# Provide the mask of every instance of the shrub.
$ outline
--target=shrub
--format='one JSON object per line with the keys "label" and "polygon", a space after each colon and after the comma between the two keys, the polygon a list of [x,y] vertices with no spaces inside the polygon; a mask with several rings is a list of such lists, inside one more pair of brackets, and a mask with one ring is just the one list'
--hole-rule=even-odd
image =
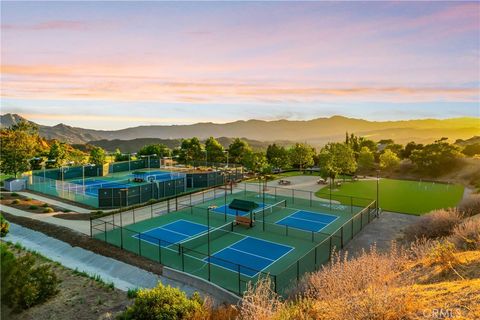
{"label": "shrub", "polygon": [[47,208],[49,207],[49,204],[48,203],[44,203],[42,206],[42,207]]}
{"label": "shrub", "polygon": [[258,281],[254,287],[251,283],[249,283],[243,297],[242,303],[240,307],[240,318],[244,320],[256,320],[271,319],[283,306],[283,305],[278,296],[272,289],[271,279],[268,277]]}
{"label": "shrub", "polygon": [[15,200],[12,200],[11,204],[18,204],[21,202],[17,199],[13,199]]}
{"label": "shrub", "polygon": [[165,286],[160,282],[154,289],[140,289],[137,294],[134,304],[128,308],[122,316],[123,319],[145,319],[166,320],[187,319],[198,316],[198,313],[203,313],[203,303],[197,293],[190,298],[188,298],[185,293],[176,288]]}
{"label": "shrub", "polygon": [[38,206],[36,205],[30,205],[29,208],[31,210],[37,210],[38,208]]}
{"label": "shrub", "polygon": [[35,266],[35,258],[29,253],[19,258],[15,258],[8,249],[2,247],[2,302],[17,312],[37,304],[45,301],[58,292],[57,288],[59,281],[49,265],[43,265]]}
{"label": "shrub", "polygon": [[448,236],[453,232],[453,228],[461,222],[463,217],[461,213],[456,209],[442,209],[438,210],[435,210],[421,217],[414,223],[406,228],[404,232],[406,240],[413,241],[418,238],[424,238],[431,239]]}
{"label": "shrub", "polygon": [[443,270],[447,269],[452,269],[460,263],[460,262],[455,254],[456,250],[454,244],[448,241],[438,241],[435,246],[430,253],[429,257],[431,263],[440,265]]}
{"label": "shrub", "polygon": [[480,219],[471,219],[466,220],[454,228],[452,235],[448,237],[448,241],[454,244],[458,249],[463,250],[480,250]]}
{"label": "shrub", "polygon": [[469,216],[480,214],[480,194],[470,194],[470,195],[461,201],[458,207],[460,211],[464,213],[464,215]]}
{"label": "shrub", "polygon": [[50,213],[54,212],[54,209],[49,207],[45,208],[44,208],[42,212],[45,213]]}
{"label": "shrub", "polygon": [[10,195],[13,197],[19,196],[19,194],[18,193],[12,192]]}
{"label": "shrub", "polygon": [[127,293],[127,297],[131,299],[134,298],[136,298],[138,294],[138,290],[140,289],[136,288],[131,288],[129,289],[128,289]]}
{"label": "shrub", "polygon": [[0,237],[4,237],[8,234],[9,230],[9,225],[8,221],[4,218],[2,214],[0,212]]}

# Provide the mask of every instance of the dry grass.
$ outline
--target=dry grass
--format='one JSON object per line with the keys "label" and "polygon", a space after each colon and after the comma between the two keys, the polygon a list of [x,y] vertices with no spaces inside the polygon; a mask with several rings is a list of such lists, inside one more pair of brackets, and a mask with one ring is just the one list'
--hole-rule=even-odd
{"label": "dry grass", "polygon": [[358,258],[348,259],[346,255],[334,257],[331,264],[319,271],[305,276],[294,292],[295,296],[286,301],[281,301],[273,294],[267,281],[256,288],[251,287],[240,310],[240,319],[304,320],[311,319],[339,320],[350,319],[390,320],[397,319],[438,319],[439,314],[453,315],[459,319],[477,319],[480,311],[480,251],[457,251],[456,246],[445,240],[432,240],[422,239],[415,242],[407,249],[397,249],[394,244],[390,253],[380,254],[373,248],[368,252],[363,252]]}
{"label": "dry grass", "polygon": [[480,214],[480,194],[476,193],[478,194],[471,194],[467,197],[462,200],[458,206],[459,210],[464,213],[464,215],[468,216],[472,216]]}
{"label": "dry grass", "polygon": [[431,239],[443,237],[450,235],[455,227],[462,222],[463,216],[459,210],[452,208],[454,209],[445,209],[435,210],[421,217],[414,223],[405,229],[404,233],[406,241],[414,241],[423,238]]}
{"label": "dry grass", "polygon": [[471,218],[465,220],[460,224],[454,227],[453,232],[447,239],[456,246],[459,250],[480,250],[480,218],[475,219]]}

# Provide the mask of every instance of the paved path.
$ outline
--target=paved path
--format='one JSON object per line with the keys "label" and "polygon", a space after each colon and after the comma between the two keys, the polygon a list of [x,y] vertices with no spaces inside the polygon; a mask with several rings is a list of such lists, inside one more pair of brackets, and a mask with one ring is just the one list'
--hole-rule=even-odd
{"label": "paved path", "polygon": [[74,212],[81,213],[90,213],[92,210],[87,209],[56,200],[36,194],[28,192],[16,192],[19,194],[23,196],[38,200],[49,204],[64,208],[64,209],[68,209]]}
{"label": "paved path", "polygon": [[68,268],[86,272],[91,275],[98,275],[106,282],[113,282],[116,288],[126,291],[131,288],[153,288],[159,281],[166,285],[179,288],[189,294],[199,290],[197,290],[181,283],[152,273],[108,257],[103,256],[78,247],[73,247],[66,243],[57,239],[47,236],[42,233],[11,223],[9,234],[3,239],[14,243],[18,242],[28,249],[35,251],[51,260],[58,262]]}
{"label": "paved path", "polygon": [[11,207],[4,205],[0,205],[0,209],[5,212],[13,215],[30,218],[48,223],[57,225],[69,228],[76,231],[83,233],[90,236],[90,221],[78,220],[69,220],[52,217],[58,212],[50,213],[35,213],[29,212]]}
{"label": "paved path", "polygon": [[389,250],[392,241],[400,239],[403,235],[403,231],[406,227],[419,219],[419,216],[390,212],[382,212],[379,219],[375,219],[369,224],[351,241],[345,246],[344,251],[348,251],[351,255],[355,256],[361,253],[363,249],[367,251],[375,243],[379,252],[385,252]]}

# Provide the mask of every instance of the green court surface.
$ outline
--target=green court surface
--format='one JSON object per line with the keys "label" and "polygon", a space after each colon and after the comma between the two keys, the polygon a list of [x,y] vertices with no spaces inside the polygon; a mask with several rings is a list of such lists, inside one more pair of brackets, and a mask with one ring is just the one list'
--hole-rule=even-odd
{"label": "green court surface", "polygon": [[[249,191],[243,191],[208,200],[195,206],[185,206],[180,210],[160,215],[122,227],[112,224],[107,216],[92,223],[94,237],[173,268],[210,281],[228,290],[241,295],[250,281],[254,282],[260,277],[271,277],[277,292],[281,294],[304,273],[314,271],[329,260],[332,251],[339,248],[353,238],[374,216],[373,207],[349,206],[277,195],[260,194]],[[234,199],[243,199],[265,204],[265,208],[257,208],[251,216],[254,220],[253,228],[234,224],[235,215],[219,212]],[[321,226],[315,231],[304,229],[313,224]],[[296,221],[295,226],[277,223],[281,221]],[[205,233],[210,225],[210,234]],[[198,232],[192,229],[206,230]]]}
{"label": "green court surface", "polygon": [[[462,198],[464,190],[463,186],[456,184],[447,184],[431,182],[411,181],[403,180],[385,179],[381,178],[379,182],[379,207],[386,211],[391,211],[419,215],[423,214],[436,209],[455,207]],[[332,191],[332,198],[334,199],[340,195],[345,195],[375,199],[376,197],[376,180],[364,180],[362,181],[342,183],[342,185]],[[328,187],[317,192],[316,196],[329,199],[329,192]],[[344,199],[338,199],[340,202],[345,203]]]}

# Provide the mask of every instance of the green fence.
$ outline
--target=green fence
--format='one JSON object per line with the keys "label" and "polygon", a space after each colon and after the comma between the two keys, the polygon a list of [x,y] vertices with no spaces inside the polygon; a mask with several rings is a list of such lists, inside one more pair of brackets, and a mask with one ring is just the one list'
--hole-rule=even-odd
{"label": "green fence", "polygon": [[[268,204],[265,209],[256,213],[256,227],[259,235],[288,239],[297,239],[303,244],[310,243],[309,249],[291,263],[286,264],[279,270],[269,273],[259,270],[252,270],[258,273],[258,278],[269,277],[276,293],[286,295],[291,287],[307,272],[318,270],[323,265],[328,263],[333,253],[341,249],[370,222],[377,216],[376,203],[371,200],[363,207],[359,207],[367,199],[355,198],[347,200],[356,206],[353,210],[349,208],[333,208],[339,203],[322,201],[314,198],[310,199],[310,193],[301,190],[287,191],[280,188],[260,189],[261,193],[249,191],[251,184],[241,184],[243,185],[218,187],[132,210],[96,219],[91,219],[91,236],[165,265],[188,273],[217,284],[241,296],[252,279],[245,276],[241,271],[249,268],[238,263],[236,272],[222,268],[210,263],[210,251],[204,246],[208,240],[204,235],[184,243],[168,243],[162,245],[163,239],[152,238],[149,242],[141,241],[139,235],[142,231],[136,230],[133,225],[161,216],[185,212],[202,221],[210,221],[210,225],[217,228],[209,240],[214,243],[218,237],[227,238],[226,242],[235,240],[239,235],[233,231],[232,217],[212,212],[209,208],[211,203],[218,205],[230,203],[231,198],[262,199]],[[326,209],[332,206],[332,210],[336,210],[345,217],[344,222],[328,232],[310,232],[268,222],[270,208],[274,214],[277,206],[283,206],[284,200],[287,207],[295,205]],[[303,195],[302,199],[292,195]],[[172,216],[173,222],[178,217]]]}

